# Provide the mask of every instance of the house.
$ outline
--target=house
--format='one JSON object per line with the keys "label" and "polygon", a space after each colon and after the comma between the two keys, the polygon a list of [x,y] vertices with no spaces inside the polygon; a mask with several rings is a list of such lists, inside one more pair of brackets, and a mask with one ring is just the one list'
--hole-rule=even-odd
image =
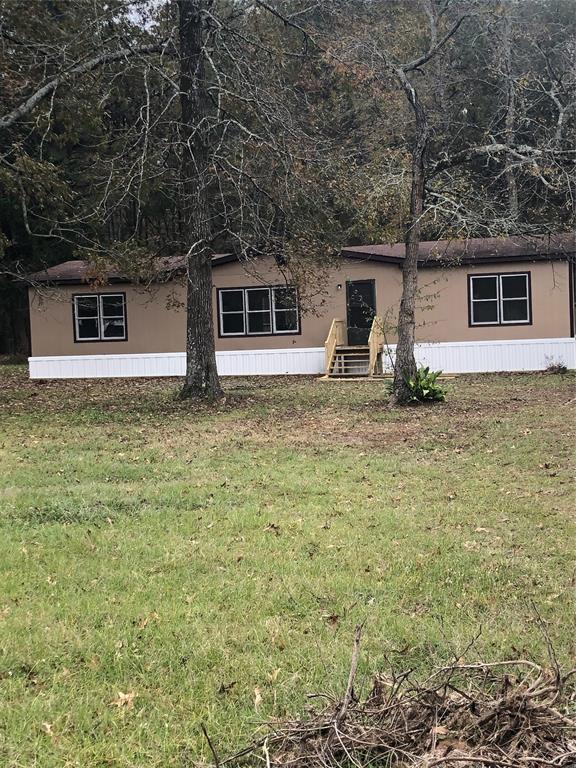
{"label": "house", "polygon": [[[560,235],[425,242],[421,244],[416,339],[417,361],[448,372],[474,372],[540,370],[555,362],[576,368],[576,344],[574,327],[576,235]],[[401,295],[404,248],[403,244],[346,247],[337,263],[327,270],[317,297],[286,283],[281,265],[270,259],[247,263],[230,254],[213,257],[214,321],[218,367],[221,375],[353,373],[372,373],[389,368],[394,351],[394,329]],[[29,291],[32,349],[29,361],[31,378],[55,378],[182,375],[185,368],[185,287],[180,263],[172,259],[169,275],[146,287],[110,270],[105,281],[92,281],[87,263],[73,260],[32,275]]]}

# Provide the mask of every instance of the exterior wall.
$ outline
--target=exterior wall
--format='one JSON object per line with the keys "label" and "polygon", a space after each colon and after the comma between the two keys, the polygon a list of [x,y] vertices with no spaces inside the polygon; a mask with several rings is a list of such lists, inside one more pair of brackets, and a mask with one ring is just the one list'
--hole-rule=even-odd
{"label": "exterior wall", "polygon": [[[567,262],[519,262],[500,265],[460,266],[444,269],[429,268],[420,270],[416,337],[418,342],[440,342],[559,338],[570,337],[570,309],[569,266]],[[329,273],[327,277],[323,302],[314,313],[305,313],[301,320],[301,335],[254,337],[255,336],[216,338],[217,350],[273,349],[291,347],[312,347],[324,345],[333,318],[346,318],[346,280],[375,280],[377,313],[384,318],[390,344],[396,341],[395,330],[402,287],[402,270],[396,265],[366,261],[344,260],[340,268]],[[483,326],[469,327],[468,288],[468,274],[531,272],[532,323],[523,325]],[[238,262],[224,265],[214,271],[214,283],[216,288],[246,287],[251,285],[280,283],[284,280],[277,269],[261,270],[257,277],[248,274]],[[218,329],[218,308],[215,294],[214,311],[215,328]]]}
{"label": "exterior wall", "polygon": [[[569,265],[565,262],[524,262],[493,266],[465,266],[442,270],[432,268],[420,270],[420,307],[417,314],[417,342],[470,342],[536,339],[562,339],[570,336]],[[81,286],[64,286],[39,292],[30,288],[32,357],[155,354],[182,353],[185,347],[184,286],[176,281],[147,291],[132,285],[113,285],[102,288],[97,292],[126,292],[127,341],[93,342],[74,342],[72,295],[91,291]],[[236,261],[214,268],[214,318],[217,352],[240,352],[248,350],[308,350],[322,348],[333,318],[346,318],[346,280],[375,279],[377,311],[386,321],[389,343],[395,342],[394,330],[401,292],[401,270],[395,265],[364,261],[345,260],[340,267],[327,275],[324,294],[314,313],[306,312],[301,316],[301,333],[273,336],[217,337],[219,328],[217,289],[283,283],[284,279],[275,265],[259,269],[258,275],[250,274]],[[532,325],[468,327],[468,275],[499,272],[527,272],[531,272]]]}
{"label": "exterior wall", "polygon": [[[419,276],[420,296],[420,309],[417,315],[417,340],[422,342],[483,341],[499,340],[559,338],[569,337],[571,333],[570,314],[570,287],[569,266],[568,262],[517,262],[498,265],[464,266],[441,270],[422,269]],[[482,326],[469,326],[468,291],[468,275],[509,273],[529,271],[531,278],[532,323],[520,325]],[[434,305],[429,309],[425,308],[428,303]]]}
{"label": "exterior wall", "polygon": [[[128,340],[108,342],[74,342],[72,298],[75,294],[90,293],[91,288],[80,286],[60,286],[39,291],[29,289],[32,345],[32,356],[51,356],[157,353],[183,352],[185,348],[185,289],[180,282],[154,286],[150,292],[129,284],[109,285],[93,292],[126,293],[127,328]],[[300,334],[219,338],[218,289],[284,283],[285,279],[273,262],[258,269],[258,273],[249,273],[238,261],[218,266],[213,271],[214,293],[214,321],[217,351],[238,351],[256,349],[281,349],[322,347],[333,318],[346,316],[346,280],[376,279],[378,308],[399,300],[401,286],[401,273],[397,266],[370,262],[344,261],[341,268],[329,274],[325,291],[314,310],[302,314]]]}
{"label": "exterior wall", "polygon": [[[42,289],[41,293],[32,288],[29,289],[32,356],[125,354],[182,352],[185,347],[185,314],[183,302],[185,298],[184,286],[176,282],[154,286],[149,292],[129,284],[117,284],[94,289],[94,293],[118,293],[123,291],[126,295],[127,339],[123,341],[89,342],[75,342],[74,337],[72,297],[76,294],[91,293],[91,288],[76,285]],[[175,302],[180,302],[180,307],[173,307]]]}
{"label": "exterior wall", "polygon": [[377,308],[393,305],[395,315],[401,291],[401,272],[398,266],[364,261],[342,260],[340,267],[327,273],[322,297],[303,297],[304,311],[301,317],[301,332],[297,334],[266,336],[219,337],[219,327],[217,289],[222,288],[247,287],[260,284],[267,285],[283,284],[286,280],[275,265],[271,264],[266,268],[259,269],[258,274],[248,274],[240,263],[232,262],[221,266],[214,270],[214,321],[216,332],[216,350],[273,349],[299,347],[307,348],[324,346],[333,318],[346,318],[346,280],[375,280]]}

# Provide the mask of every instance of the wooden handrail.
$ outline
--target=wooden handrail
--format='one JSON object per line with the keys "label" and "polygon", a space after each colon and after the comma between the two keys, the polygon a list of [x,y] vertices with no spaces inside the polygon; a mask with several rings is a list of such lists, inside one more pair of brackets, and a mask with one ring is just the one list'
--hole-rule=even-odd
{"label": "wooden handrail", "polygon": [[345,344],[345,330],[344,321],[340,319],[333,319],[329,332],[325,342],[325,367],[326,373],[329,373],[330,366],[335,353],[337,346]]}
{"label": "wooden handrail", "polygon": [[368,341],[369,351],[369,361],[368,376],[375,376],[378,359],[378,356],[382,349],[384,341],[384,335],[383,318],[374,315]]}

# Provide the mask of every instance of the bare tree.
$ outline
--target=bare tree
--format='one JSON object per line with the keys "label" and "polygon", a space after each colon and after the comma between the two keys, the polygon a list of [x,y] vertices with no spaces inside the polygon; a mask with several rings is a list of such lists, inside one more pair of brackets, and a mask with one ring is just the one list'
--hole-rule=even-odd
{"label": "bare tree", "polygon": [[[22,204],[27,228],[32,232],[31,219],[44,221],[50,237],[73,241],[75,249],[100,262],[114,261],[136,274],[153,270],[156,256],[174,254],[185,256],[187,293],[186,374],[181,396],[215,398],[222,396],[215,359],[211,270],[212,256],[219,250],[233,250],[245,259],[268,253],[282,259],[285,271],[289,271],[288,256],[298,250],[295,210],[299,203],[292,180],[307,160],[307,133],[298,127],[295,89],[290,84],[305,46],[301,31],[266,4],[247,2],[217,3],[213,0],[180,0],[161,4],[135,3],[149,12],[146,23],[133,25],[128,41],[118,34],[115,15],[121,11],[117,4],[107,16],[112,34],[100,15],[93,41],[71,29],[47,67],[30,66],[37,78],[36,86],[0,118],[0,128],[7,132],[36,113],[48,120],[63,86],[78,83],[96,71],[102,78],[101,102],[112,105],[118,82],[130,88],[130,102],[117,117],[110,106],[102,118],[111,128],[91,169],[92,191],[81,200],[70,201],[65,214],[56,218],[28,210],[26,194],[22,187]],[[150,238],[146,228],[151,189],[167,211],[174,224]],[[63,50],[75,40],[75,61]],[[35,45],[35,57],[41,56],[41,45]],[[18,37],[4,28],[4,37]],[[18,183],[23,184],[18,169],[14,169]]]}
{"label": "bare tree", "polygon": [[417,77],[426,65],[440,55],[459,29],[466,17],[467,13],[461,13],[441,31],[440,26],[450,3],[444,2],[439,8],[430,0],[422,0],[422,5],[427,22],[429,43],[426,49],[407,62],[399,61],[391,52],[385,40],[378,36],[378,25],[374,26],[342,51],[342,55],[351,65],[369,67],[383,91],[388,90],[390,78],[400,88],[413,116],[413,128],[410,141],[410,183],[409,206],[404,225],[405,256],[403,264],[402,295],[398,318],[393,391],[395,401],[399,403],[408,402],[411,396],[408,381],[417,373],[414,353],[418,283],[418,264],[423,218],[425,210],[425,194],[429,168],[429,145],[431,134],[429,107],[421,96]]}
{"label": "bare tree", "polygon": [[[512,29],[513,21],[512,17],[513,7],[510,0],[505,0],[502,6],[504,18],[503,18],[501,38],[502,80],[504,87],[505,100],[504,137],[505,144],[510,149],[515,145],[515,134],[517,87],[514,71]],[[506,152],[504,173],[506,181],[508,200],[509,213],[512,220],[516,220],[518,216],[518,194],[513,161],[510,152]]]}
{"label": "bare tree", "polygon": [[178,0],[179,14],[181,131],[182,151],[182,176],[184,239],[187,245],[186,262],[187,294],[187,327],[186,346],[187,358],[185,382],[181,392],[182,397],[205,395],[214,398],[222,396],[216,364],[212,315],[211,243],[213,239],[206,178],[208,173],[210,97],[206,68],[207,23],[209,11],[214,4],[211,0]]}
{"label": "bare tree", "polygon": [[[542,12],[543,4],[534,3],[519,20],[520,8],[510,0],[473,1],[421,0],[417,3],[396,2],[384,7],[358,1],[356,19],[352,22],[346,2],[337,7],[339,37],[332,35],[331,48],[338,66],[347,65],[350,77],[373,97],[383,119],[365,128],[378,131],[392,154],[400,142],[410,154],[410,175],[407,210],[401,234],[405,242],[402,295],[398,318],[393,399],[400,404],[410,399],[409,381],[416,371],[414,349],[420,240],[425,231],[428,239],[548,231],[555,227],[551,199],[559,201],[567,223],[574,217],[575,152],[562,138],[572,103],[572,80],[566,69],[569,32],[554,34],[565,42],[551,46],[534,21],[530,23],[531,11]],[[540,57],[551,59],[567,73],[548,75],[540,89],[540,98],[529,92],[526,83],[520,101],[517,82],[531,82],[542,69]],[[543,112],[542,91],[556,104],[558,120],[552,120]],[[402,93],[408,112],[400,110],[394,93]],[[425,28],[428,43],[422,49]],[[407,61],[406,49],[414,52]],[[390,172],[389,184],[396,183]],[[522,34],[515,32],[520,23]]]}

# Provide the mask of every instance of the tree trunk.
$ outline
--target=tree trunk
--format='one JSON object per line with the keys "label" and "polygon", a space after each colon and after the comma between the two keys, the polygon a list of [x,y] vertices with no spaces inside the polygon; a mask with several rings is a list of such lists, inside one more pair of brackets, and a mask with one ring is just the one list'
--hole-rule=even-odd
{"label": "tree trunk", "polygon": [[406,228],[405,247],[405,258],[403,266],[403,288],[398,320],[398,337],[394,370],[393,401],[399,404],[406,404],[410,399],[410,389],[405,380],[414,376],[416,372],[416,364],[414,354],[415,332],[415,316],[418,282],[418,262],[421,233],[421,221],[424,205],[424,194],[426,174],[426,160],[429,130],[426,114],[415,91],[408,83],[405,89],[416,116],[416,141],[412,151],[412,172],[410,210]]}
{"label": "tree trunk", "polygon": [[216,365],[213,322],[211,252],[212,231],[206,179],[209,162],[209,121],[210,113],[204,48],[205,40],[205,10],[212,4],[212,0],[178,0],[180,49],[180,87],[182,162],[182,203],[184,248],[187,254],[186,267],[187,294],[186,370],[185,381],[180,394],[181,398],[201,397],[207,399],[216,399],[223,396]]}
{"label": "tree trunk", "polygon": [[[502,44],[502,67],[506,82],[506,108],[504,133],[506,146],[510,147],[514,144],[515,134],[516,90],[516,85],[513,73],[512,48],[512,9],[510,3],[504,3],[504,10],[505,14]],[[510,153],[507,153],[505,163],[505,175],[507,191],[508,210],[510,218],[514,222],[518,217],[519,210],[518,205],[518,192],[514,168]]]}

